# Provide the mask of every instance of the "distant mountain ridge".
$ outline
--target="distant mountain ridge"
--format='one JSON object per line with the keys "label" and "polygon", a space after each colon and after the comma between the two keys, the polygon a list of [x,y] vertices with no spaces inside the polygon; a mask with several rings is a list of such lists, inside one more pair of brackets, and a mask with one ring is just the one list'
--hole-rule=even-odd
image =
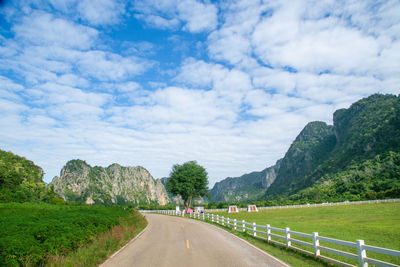
{"label": "distant mountain ridge", "polygon": [[[318,121],[308,123],[296,138],[281,161],[274,180],[270,186],[266,187],[259,184],[257,178],[261,171],[235,178],[227,178],[217,183],[211,191],[213,201],[237,201],[274,199],[286,197],[292,200],[329,201],[348,199],[368,199],[373,198],[400,197],[400,98],[393,95],[386,95],[376,94],[353,103],[348,109],[340,109],[334,112],[332,126]],[[264,194],[260,195],[263,190]]]}
{"label": "distant mountain ridge", "polygon": [[169,200],[166,190],[160,180],[154,179],[148,171],[142,167],[124,167],[115,163],[105,168],[97,166],[92,167],[84,161],[80,160],[70,160],[62,169],[59,177],[54,177],[50,185],[54,186],[54,192],[67,201],[92,204],[90,203],[139,204],[149,204],[151,203],[163,205],[167,204]]}
{"label": "distant mountain ridge", "polygon": [[214,187],[211,189],[210,193],[212,197],[212,201],[225,202],[233,202],[250,201],[255,200],[263,196],[268,188],[273,183],[276,178],[277,174],[279,170],[281,160],[279,160],[274,166],[267,168],[262,171],[258,172],[254,172],[237,177],[229,177],[219,182],[215,183]]}

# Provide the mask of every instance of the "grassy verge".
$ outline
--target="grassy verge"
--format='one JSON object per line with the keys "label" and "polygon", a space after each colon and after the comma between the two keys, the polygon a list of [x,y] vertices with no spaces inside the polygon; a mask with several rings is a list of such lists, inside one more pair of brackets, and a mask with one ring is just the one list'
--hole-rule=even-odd
{"label": "grassy verge", "polygon": [[86,254],[89,258],[89,246],[97,244],[107,247],[105,251],[99,248],[95,252],[103,253],[96,256],[104,260],[110,251],[117,248],[119,244],[124,242],[138,231],[143,228],[146,222],[139,213],[125,207],[112,206],[60,205],[22,203],[0,203],[0,266],[43,266],[47,264],[62,265],[64,261],[68,264],[68,258],[74,255]]}
{"label": "grassy verge", "polygon": [[129,217],[121,220],[119,225],[113,227],[108,231],[97,236],[95,240],[89,244],[80,248],[76,251],[65,256],[59,255],[51,256],[47,265],[50,266],[69,266],[73,267],[86,266],[97,266],[102,263],[115,252],[130,241],[134,237],[146,227],[147,222],[139,212],[134,211]]}
{"label": "grassy verge", "polygon": [[[218,215],[248,222],[254,222],[258,225],[264,225],[269,224],[274,227],[283,228],[288,227],[292,230],[305,233],[319,232],[320,236],[329,237],[354,242],[358,239],[363,239],[366,244],[376,246],[398,250],[400,250],[400,202],[384,203],[317,207],[307,208],[290,208],[284,209],[264,210],[257,213],[253,213],[241,212],[237,214],[229,214],[225,212],[212,212]],[[368,252],[367,255],[382,260],[391,262],[396,264],[400,264],[400,259],[398,258]],[[321,241],[321,245],[330,247],[355,253],[354,249],[333,245]],[[324,253],[320,254],[354,264],[355,262],[332,254]],[[306,247],[298,246],[300,248],[308,250]],[[303,238],[295,238],[297,239],[304,240]],[[282,240],[275,239],[277,242]]]}

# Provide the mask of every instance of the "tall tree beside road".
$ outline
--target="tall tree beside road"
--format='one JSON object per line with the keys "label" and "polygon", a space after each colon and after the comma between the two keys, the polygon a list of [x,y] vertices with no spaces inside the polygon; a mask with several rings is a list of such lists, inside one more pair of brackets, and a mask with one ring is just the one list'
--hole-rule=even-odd
{"label": "tall tree beside road", "polygon": [[174,195],[180,195],[184,201],[185,209],[188,209],[190,206],[193,198],[204,196],[208,195],[208,175],[204,167],[198,165],[196,161],[190,161],[181,165],[177,164],[173,165],[172,170],[166,184],[167,191],[168,191]]}

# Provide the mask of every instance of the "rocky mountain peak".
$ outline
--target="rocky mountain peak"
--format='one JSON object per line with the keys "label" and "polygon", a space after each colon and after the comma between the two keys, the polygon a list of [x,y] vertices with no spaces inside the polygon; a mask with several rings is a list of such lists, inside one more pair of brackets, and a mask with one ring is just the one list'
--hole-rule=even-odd
{"label": "rocky mountain peak", "polygon": [[161,205],[166,205],[169,201],[168,196],[162,183],[154,179],[149,172],[149,171],[142,167],[125,167],[115,163],[105,168],[97,166],[92,167],[84,161],[80,160],[70,160],[62,169],[59,177],[55,177],[52,182],[56,193],[61,197],[68,201],[83,203],[90,199],[95,202],[104,203],[115,203],[119,204],[132,203],[136,204],[149,203],[157,203]]}

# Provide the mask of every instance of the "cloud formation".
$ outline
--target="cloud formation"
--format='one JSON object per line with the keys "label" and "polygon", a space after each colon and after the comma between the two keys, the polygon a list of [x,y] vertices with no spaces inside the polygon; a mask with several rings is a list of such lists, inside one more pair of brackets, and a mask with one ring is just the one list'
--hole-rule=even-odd
{"label": "cloud formation", "polygon": [[398,93],[400,80],[400,4],[396,1],[304,1],[225,1],[217,2],[195,0],[141,1],[49,1],[25,0],[6,3],[0,12],[3,18],[0,30],[0,148],[25,156],[44,168],[46,182],[59,173],[61,168],[69,159],[80,158],[94,164],[105,166],[115,162],[125,165],[143,165],[156,177],[167,176],[173,164],[195,159],[208,170],[211,184],[228,176],[239,176],[247,172],[260,170],[275,163],[286,151],[298,133],[309,121],[320,120],[331,123],[334,110],[349,106],[352,102],[374,93]]}

